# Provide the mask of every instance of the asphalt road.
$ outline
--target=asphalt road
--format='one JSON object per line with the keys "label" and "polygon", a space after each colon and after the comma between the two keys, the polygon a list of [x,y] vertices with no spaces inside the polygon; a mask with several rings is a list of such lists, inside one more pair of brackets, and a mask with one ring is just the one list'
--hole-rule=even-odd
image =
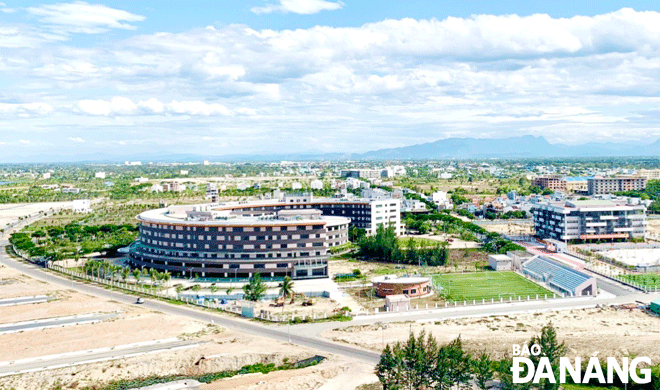
{"label": "asphalt road", "polygon": [[72,316],[51,318],[36,320],[19,322],[8,324],[0,324],[0,334],[7,333],[11,333],[34,330],[56,327],[60,327],[86,323],[94,323],[117,317],[117,314],[92,314],[88,315]]}
{"label": "asphalt road", "polygon": [[13,362],[0,362],[0,377],[29,372],[86,364],[94,362],[114,360],[128,357],[169,350],[194,347],[200,343],[193,341],[188,341],[176,340],[143,345],[119,346],[112,348],[105,348],[89,351],[82,351],[64,354],[39,357],[31,359],[25,359]]}
{"label": "asphalt road", "polygon": [[5,299],[0,299],[0,307],[4,306],[8,306],[28,304],[47,302],[50,298],[46,296],[29,296],[27,297],[21,297]]}

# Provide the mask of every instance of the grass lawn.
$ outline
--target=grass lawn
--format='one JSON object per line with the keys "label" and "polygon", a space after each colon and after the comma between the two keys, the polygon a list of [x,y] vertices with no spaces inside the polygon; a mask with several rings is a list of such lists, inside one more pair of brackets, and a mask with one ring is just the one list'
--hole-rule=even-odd
{"label": "grass lawn", "polygon": [[616,388],[614,387],[599,387],[577,384],[562,384],[564,385],[560,385],[565,389],[563,390],[592,390],[596,389],[603,390],[616,390]]}
{"label": "grass lawn", "polygon": [[656,288],[660,289],[660,274],[647,273],[649,274],[625,275],[620,275],[621,279],[625,280],[629,282],[633,282],[645,287],[650,288]]}
{"label": "grass lawn", "polygon": [[542,297],[546,294],[551,297],[554,293],[513,272],[502,272],[488,271],[486,272],[481,272],[462,274],[443,274],[434,276],[434,283],[439,285],[449,290],[448,297],[449,300],[459,302],[485,299],[489,300],[493,299],[498,300],[501,298],[507,300],[511,297],[516,300],[519,295],[523,300],[528,296],[535,298],[537,294]]}
{"label": "grass lawn", "polygon": [[[422,248],[435,247],[441,244],[443,241],[434,240],[426,238],[416,237],[412,237],[414,244],[417,248]],[[411,237],[400,237],[396,239],[398,240],[399,246],[403,249],[407,249],[410,241]]]}

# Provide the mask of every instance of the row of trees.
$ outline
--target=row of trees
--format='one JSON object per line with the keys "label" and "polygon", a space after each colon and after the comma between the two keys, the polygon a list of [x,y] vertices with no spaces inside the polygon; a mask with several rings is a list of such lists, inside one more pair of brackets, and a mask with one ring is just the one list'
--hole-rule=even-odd
{"label": "row of trees", "polygon": [[137,284],[139,283],[141,278],[150,278],[152,285],[158,282],[169,282],[171,279],[171,275],[168,271],[162,272],[152,268],[150,269],[132,269],[129,267],[112,264],[106,261],[94,260],[88,260],[83,266],[83,272],[88,275],[94,276],[100,278],[105,278],[113,281],[120,277],[125,283],[132,274]]}
{"label": "row of trees", "polygon": [[[538,383],[529,383],[519,384],[513,383],[512,358],[508,356],[500,360],[492,360],[486,352],[473,354],[465,350],[461,338],[440,346],[434,337],[421,332],[416,338],[412,332],[406,344],[396,343],[391,348],[388,344],[381,355],[380,360],[375,370],[384,390],[408,390],[431,389],[445,390],[456,389],[488,389],[495,379],[499,380],[499,390],[558,390],[561,383],[554,383],[544,378]],[[527,344],[528,349],[535,344],[540,347],[540,354],[528,356],[535,367],[539,367],[539,362],[542,357],[547,357],[555,377],[559,379],[560,358],[566,355],[567,349],[566,345],[558,340],[556,331],[551,323],[541,329],[541,334],[532,337]],[[627,388],[633,390],[656,390],[660,388],[660,365],[656,365],[651,372],[651,384],[627,384]],[[615,375],[615,388],[624,388],[624,383]],[[593,380],[588,384],[595,387],[606,386]],[[586,371],[588,360],[584,360],[582,370]],[[607,372],[606,367],[602,367],[603,372]],[[523,372],[521,376],[526,376],[528,372]]]}
{"label": "row of trees", "polygon": [[460,337],[445,345],[439,345],[436,339],[431,335],[427,336],[423,330],[416,338],[412,332],[406,344],[396,343],[391,348],[388,344],[382,353],[375,370],[384,390],[410,390],[429,389],[448,390],[453,388],[462,389],[471,388],[470,384],[472,380],[479,389],[487,389],[487,383],[493,379],[494,365],[489,356],[484,352],[474,356],[465,350]]}
{"label": "row of trees", "polygon": [[375,235],[362,237],[358,242],[358,256],[366,257],[372,259],[385,262],[391,262],[409,264],[423,264],[431,266],[440,266],[446,264],[448,257],[448,250],[445,243],[438,243],[437,246],[429,248],[418,247],[413,239],[409,241],[407,249],[402,249],[397,238],[393,227],[386,228],[380,225]]}

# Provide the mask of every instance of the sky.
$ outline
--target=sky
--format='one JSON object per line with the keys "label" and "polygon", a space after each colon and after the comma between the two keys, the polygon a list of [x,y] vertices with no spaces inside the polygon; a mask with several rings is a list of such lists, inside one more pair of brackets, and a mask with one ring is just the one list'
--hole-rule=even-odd
{"label": "sky", "polygon": [[90,1],[56,2],[0,0],[0,161],[88,159],[122,156],[189,154],[204,155],[359,152],[428,142],[450,137],[500,138],[523,135],[543,136],[551,143],[579,144],[589,142],[652,142],[660,137],[660,1],[444,1],[290,0]]}

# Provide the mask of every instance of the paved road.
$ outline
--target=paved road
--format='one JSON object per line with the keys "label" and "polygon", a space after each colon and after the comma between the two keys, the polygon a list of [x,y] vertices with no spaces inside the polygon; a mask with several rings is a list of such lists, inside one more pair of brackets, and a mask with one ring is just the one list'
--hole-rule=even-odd
{"label": "paved road", "polygon": [[512,223],[519,224],[533,224],[533,220],[531,219],[511,219],[507,220],[503,219],[500,219],[496,220],[472,220],[471,222],[477,225],[491,225],[512,224]]}
{"label": "paved road", "polygon": [[27,296],[25,297],[10,298],[4,299],[0,299],[0,307],[6,306],[10,306],[28,304],[47,302],[50,298],[47,296]]}
{"label": "paved road", "polygon": [[79,365],[95,362],[114,360],[151,353],[186,348],[191,348],[199,344],[200,342],[176,340],[165,340],[156,342],[118,346],[111,348],[106,348],[45,356],[9,362],[0,362],[0,377],[29,372]]}
{"label": "paved road", "polygon": [[72,316],[51,318],[27,321],[5,324],[0,324],[0,334],[11,333],[49,328],[91,323],[100,322],[109,319],[116,318],[117,314],[102,314],[99,313],[95,314]]}

